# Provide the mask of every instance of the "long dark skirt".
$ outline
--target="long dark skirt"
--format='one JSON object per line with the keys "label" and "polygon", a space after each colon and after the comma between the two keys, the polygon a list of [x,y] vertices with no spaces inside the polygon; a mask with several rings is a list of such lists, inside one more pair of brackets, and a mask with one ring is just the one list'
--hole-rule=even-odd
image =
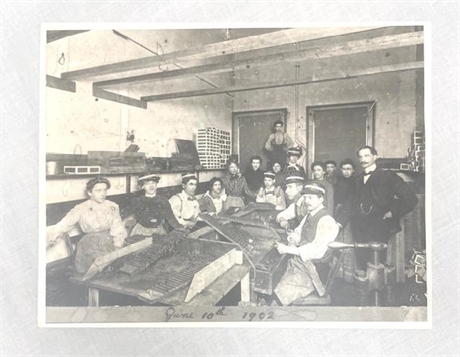
{"label": "long dark skirt", "polygon": [[110,235],[108,230],[103,232],[93,233],[87,233],[79,242],[77,246],[75,260],[75,265],[77,272],[82,274],[86,272],[90,267],[95,259],[108,253],[112,252],[116,249],[113,243],[112,237]]}

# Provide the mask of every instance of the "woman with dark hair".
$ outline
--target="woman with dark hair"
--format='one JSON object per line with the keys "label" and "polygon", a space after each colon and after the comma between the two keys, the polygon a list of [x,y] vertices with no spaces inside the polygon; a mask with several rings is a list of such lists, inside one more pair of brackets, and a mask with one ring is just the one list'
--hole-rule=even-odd
{"label": "woman with dark hair", "polygon": [[284,165],[281,164],[283,163],[276,161],[274,161],[272,167],[273,173],[275,173],[275,187],[282,187],[284,191],[285,187],[285,180],[286,176],[283,172]]}
{"label": "woman with dark hair", "polygon": [[89,199],[82,203],[77,205],[70,211],[66,215],[63,219],[52,228],[53,240],[50,245],[53,245],[58,238],[69,232],[78,224],[81,230],[85,234],[76,247],[75,266],[78,273],[84,273],[89,269],[95,258],[102,256],[123,246],[126,235],[126,230],[121,219],[118,205],[112,201],[106,200],[107,192],[111,185],[109,181],[103,177],[96,177],[87,182],[86,189]]}
{"label": "woman with dark hair", "polygon": [[257,194],[250,190],[247,184],[246,180],[239,171],[239,163],[235,160],[229,160],[227,163],[227,172],[222,180],[225,191],[227,195],[227,198],[224,204],[224,211],[231,207],[242,207],[245,205],[244,200],[245,195],[251,198],[255,198],[256,195]]}
{"label": "woman with dark hair", "polygon": [[199,201],[199,204],[201,212],[205,212],[213,214],[220,214],[223,210],[223,206],[225,201],[227,197],[223,188],[223,184],[222,179],[215,177],[210,180],[209,185],[209,189],[203,196]]}
{"label": "woman with dark hair", "polygon": [[244,178],[245,178],[248,186],[251,191],[256,192],[263,186],[264,176],[264,171],[262,171],[260,167],[264,160],[259,155],[255,155],[250,158],[248,167],[244,174]]}

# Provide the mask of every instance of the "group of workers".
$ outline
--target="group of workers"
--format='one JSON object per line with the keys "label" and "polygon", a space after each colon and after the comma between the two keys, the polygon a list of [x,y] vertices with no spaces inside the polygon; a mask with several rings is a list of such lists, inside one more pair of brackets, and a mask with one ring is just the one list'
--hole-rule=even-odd
{"label": "group of workers", "polygon": [[[288,232],[287,244],[277,243],[278,253],[290,255],[287,269],[275,291],[278,302],[284,305],[292,304],[313,292],[324,293],[324,271],[328,270],[331,253],[327,245],[336,239],[340,230],[350,224],[353,231],[353,239],[357,242],[387,242],[391,235],[401,230],[399,223],[400,218],[415,208],[418,201],[412,189],[395,173],[379,168],[376,162],[378,157],[377,152],[373,147],[363,146],[356,152],[363,171],[359,176],[354,175],[355,165],[352,159],[343,160],[339,165],[340,175],[335,162],[314,162],[311,166],[313,179],[307,180],[304,168],[298,164],[301,153],[300,148],[293,147],[287,148],[290,139],[282,132],[282,122],[275,122],[277,132],[267,139],[266,149],[273,152],[269,166],[272,170],[264,172],[260,169],[262,158],[254,155],[250,160],[250,168],[242,175],[238,161],[230,160],[227,164],[227,171],[224,177],[210,180],[208,189],[198,200],[196,196],[198,180],[194,173],[182,174],[182,191],[168,199],[156,193],[160,178],[159,174],[147,173],[138,178],[144,194],[132,198],[127,206],[120,211],[118,205],[106,199],[110,183],[106,178],[98,177],[89,181],[86,187],[89,199],[73,208],[53,229],[54,240],[78,224],[85,235],[78,244],[75,259],[75,265],[78,272],[85,273],[95,258],[123,246],[127,234],[126,222],[135,220],[135,225],[128,234],[150,236],[157,234],[166,234],[168,230],[180,228],[192,229],[198,225],[200,211],[218,215],[232,208],[244,207],[248,202],[271,202],[277,211],[276,222]],[[365,250],[356,253],[357,269],[364,269],[370,258]]]}

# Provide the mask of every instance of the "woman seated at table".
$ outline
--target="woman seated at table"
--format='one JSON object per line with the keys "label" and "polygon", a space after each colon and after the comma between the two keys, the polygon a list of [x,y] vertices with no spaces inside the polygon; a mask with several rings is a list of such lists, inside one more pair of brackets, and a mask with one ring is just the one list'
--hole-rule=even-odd
{"label": "woman seated at table", "polygon": [[285,197],[283,189],[275,186],[276,181],[276,177],[275,173],[271,172],[264,172],[264,187],[260,188],[258,195],[256,197],[256,202],[265,203],[270,203],[274,205],[276,210],[284,210],[286,207]]}
{"label": "woman seated at table", "polygon": [[79,242],[77,246],[75,260],[75,266],[78,273],[84,273],[89,269],[95,258],[99,257],[116,250],[124,245],[124,240],[126,236],[126,230],[121,219],[118,205],[112,201],[106,200],[107,191],[110,187],[110,183],[105,177],[98,177],[90,180],[86,185],[86,189],[87,193],[90,198],[86,201],[77,205],[58,223],[52,228],[53,244],[62,235],[69,232],[78,224],[81,230],[85,234]]}
{"label": "woman seated at table", "polygon": [[227,196],[223,190],[222,179],[214,177],[210,180],[209,185],[209,189],[203,196],[199,201],[200,208],[201,212],[206,212],[212,214],[219,214],[223,211],[223,207],[224,203],[227,198]]}
{"label": "woman seated at table", "polygon": [[174,229],[183,228],[175,217],[170,204],[167,198],[157,195],[157,187],[161,177],[156,174],[147,173],[139,177],[139,183],[144,191],[143,196],[134,197],[127,208],[122,211],[122,216],[128,219],[135,219],[137,222],[130,234],[130,236],[136,235],[149,236],[156,234],[162,235],[167,233],[166,222]]}
{"label": "woman seated at table", "polygon": [[250,190],[247,184],[246,180],[239,171],[240,168],[238,162],[235,160],[229,160],[227,163],[227,172],[222,180],[225,191],[227,195],[227,198],[224,204],[224,211],[232,207],[240,208],[245,206],[244,199],[244,195],[255,198],[256,194]]}

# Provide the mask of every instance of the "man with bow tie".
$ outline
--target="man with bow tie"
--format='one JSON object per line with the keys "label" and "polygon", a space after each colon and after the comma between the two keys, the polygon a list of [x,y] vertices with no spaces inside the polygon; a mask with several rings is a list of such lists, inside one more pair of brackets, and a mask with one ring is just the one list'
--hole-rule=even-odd
{"label": "man with bow tie", "polygon": [[287,265],[286,271],[275,290],[276,295],[282,305],[301,304],[301,300],[316,290],[319,296],[323,296],[325,292],[324,284],[330,269],[329,264],[333,254],[327,245],[336,239],[339,231],[339,227],[334,219],[330,215],[323,204],[326,191],[323,185],[316,183],[306,184],[302,192],[303,201],[307,214],[301,221],[297,228],[288,237],[288,245],[278,243],[276,247],[280,254],[288,254],[290,258]]}
{"label": "man with bow tie", "polygon": [[178,222],[186,228],[190,228],[194,227],[198,220],[198,216],[200,212],[199,204],[195,196],[198,180],[194,173],[187,173],[182,175],[182,192],[171,197],[169,201],[173,212]]}
{"label": "man with bow tie", "polygon": [[[382,170],[376,163],[378,157],[376,149],[370,146],[363,146],[356,152],[364,172],[357,178],[355,196],[355,203],[353,209],[352,222],[353,235],[356,242],[369,242],[373,241],[387,243],[391,235],[401,231],[400,218],[413,210],[417,204],[418,200],[413,190],[404,182],[402,178],[392,171],[386,170]],[[371,250],[356,249],[357,268],[365,270],[367,262],[371,260]]]}
{"label": "man with bow tie", "polygon": [[276,210],[285,210],[286,206],[285,198],[283,189],[280,187],[275,187],[275,183],[276,177],[275,173],[271,172],[264,172],[264,187],[260,188],[258,195],[256,197],[256,202],[266,203],[270,203],[274,205]]}
{"label": "man with bow tie", "polygon": [[154,234],[158,234],[162,235],[167,233],[166,222],[174,229],[179,229],[181,226],[175,217],[167,198],[157,195],[157,187],[160,180],[160,176],[153,173],[145,173],[139,177],[138,182],[144,191],[143,195],[134,197],[130,200],[130,204],[122,211],[122,215],[126,220],[131,219],[136,219],[136,224],[129,235],[136,235],[151,236]]}

